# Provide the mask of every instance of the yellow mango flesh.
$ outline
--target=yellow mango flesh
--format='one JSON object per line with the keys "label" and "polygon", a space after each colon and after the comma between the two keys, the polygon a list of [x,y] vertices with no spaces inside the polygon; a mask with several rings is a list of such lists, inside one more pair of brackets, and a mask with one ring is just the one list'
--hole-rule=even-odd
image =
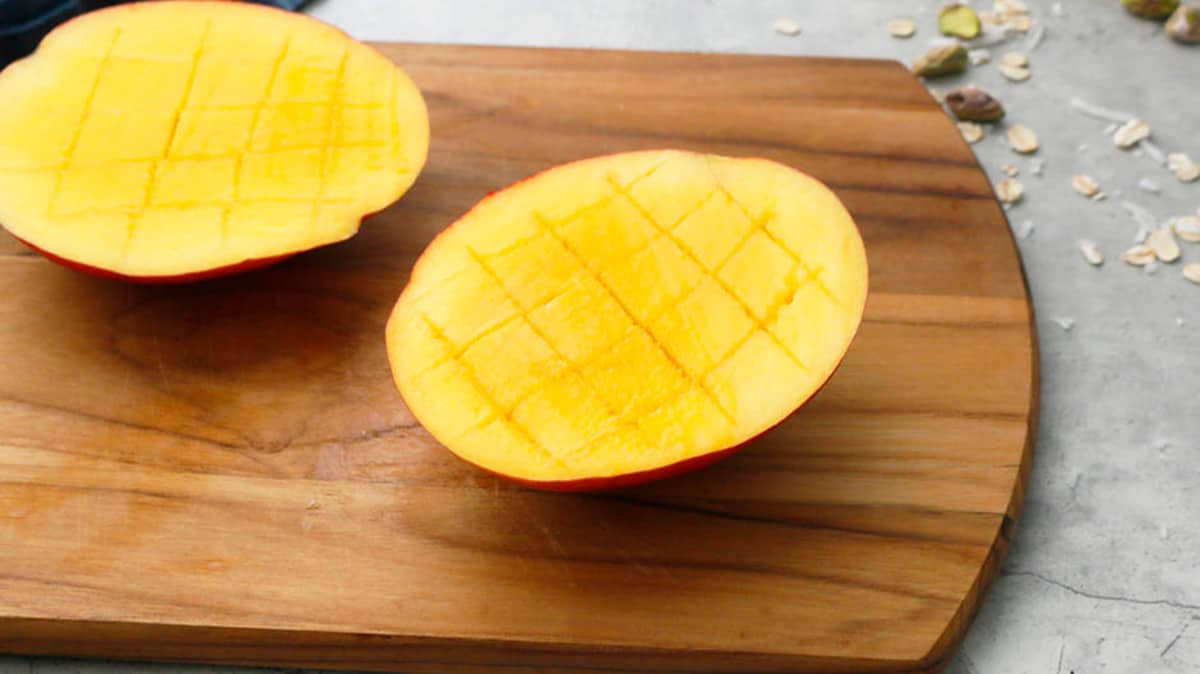
{"label": "yellow mango flesh", "polygon": [[387,207],[411,186],[426,160],[429,138],[428,116],[421,95],[408,77],[377,51],[314,19],[253,4],[214,2],[156,2],[124,5],[85,15],[54,30],[33,55],[0,74],[0,224],[32,245],[70,261],[131,277],[165,277],[197,273],[300,251],[352,237],[364,216]]}
{"label": "yellow mango flesh", "polygon": [[436,438],[465,460],[523,482],[558,486],[654,472],[739,445],[777,424],[814,394],[839,364],[860,322],[867,293],[867,261],[858,229],[837,197],[819,181],[775,162],[669,151],[613,155],[558,167],[488,197],[438,237],[421,257],[387,324],[388,349],[396,384],[413,413]]}

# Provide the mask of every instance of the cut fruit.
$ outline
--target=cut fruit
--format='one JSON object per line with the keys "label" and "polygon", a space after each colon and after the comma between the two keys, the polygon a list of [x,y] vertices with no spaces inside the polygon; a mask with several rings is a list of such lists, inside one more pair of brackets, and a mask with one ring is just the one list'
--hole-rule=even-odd
{"label": "cut fruit", "polygon": [[466,461],[519,482],[548,490],[587,490],[632,485],[708,464],[776,425],[816,393],[841,361],[860,323],[867,292],[867,259],[857,227],[837,197],[819,181],[775,162],[668,151],[651,151],[607,156],[557,167],[487,197],[437,238],[422,255],[387,324],[388,351],[395,381],[413,413],[438,440]]}
{"label": "cut fruit", "polygon": [[128,4],[87,14],[55,29],[32,55],[0,74],[0,224],[32,247],[65,264],[96,273],[145,281],[193,280],[260,266],[308,249],[344,240],[356,233],[362,218],[391,204],[411,186],[425,163],[429,139],[428,117],[422,97],[410,79],[384,56],[329,26],[304,16],[252,4],[189,1]]}

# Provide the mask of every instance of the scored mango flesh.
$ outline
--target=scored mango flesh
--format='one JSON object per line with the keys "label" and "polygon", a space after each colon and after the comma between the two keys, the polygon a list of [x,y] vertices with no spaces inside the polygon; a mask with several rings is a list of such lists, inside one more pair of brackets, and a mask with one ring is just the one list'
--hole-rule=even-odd
{"label": "scored mango flesh", "polygon": [[382,55],[329,26],[303,16],[251,4],[216,2],[156,2],[129,4],[84,15],[54,30],[32,56],[9,67],[0,76],[0,224],[28,243],[61,258],[122,275],[158,277],[188,274],[296,252],[352,237],[364,216],[387,207],[410,187],[425,162],[429,139],[428,117],[421,95],[407,76]]}
{"label": "scored mango flesh", "polygon": [[387,326],[388,349],[396,384],[416,418],[443,444],[469,462],[524,482],[550,485],[651,472],[740,445],[778,423],[814,394],[838,365],[859,325],[867,292],[867,262],[858,229],[836,196],[819,181],[775,162],[666,151],[605,156],[555,168],[488,197],[438,237],[421,256]]}

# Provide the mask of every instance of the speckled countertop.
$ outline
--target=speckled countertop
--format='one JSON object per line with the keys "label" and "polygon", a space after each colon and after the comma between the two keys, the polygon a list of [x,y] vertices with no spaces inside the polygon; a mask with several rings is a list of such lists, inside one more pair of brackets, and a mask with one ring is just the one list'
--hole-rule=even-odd
{"label": "speckled countertop", "polygon": [[[1103,133],[1108,124],[1072,109],[1071,99],[1138,115],[1151,123],[1155,145],[1200,159],[1200,47],[1180,47],[1162,36],[1157,25],[1128,18],[1115,0],[1026,1],[1046,34],[1031,56],[1033,77],[1020,85],[1003,80],[992,62],[935,88],[971,81],[993,90],[1008,106],[1010,123],[1027,125],[1039,135],[1042,176],[1032,175],[1030,159],[1011,152],[1000,133],[992,133],[974,147],[995,182],[1004,164],[1017,165],[1027,196],[1010,211],[1038,311],[1043,371],[1041,426],[1028,497],[1014,547],[949,673],[956,674],[1200,672],[1200,343],[1200,287],[1182,279],[1180,262],[1146,273],[1120,263],[1120,253],[1132,245],[1138,226],[1123,200],[1147,209],[1157,221],[1200,209],[1200,182],[1182,185],[1144,152],[1120,152]],[[311,13],[369,40],[716,51],[914,59],[932,40],[937,3],[872,0],[820,3],[809,0],[324,0],[313,4]],[[0,674],[120,672],[226,674],[248,670],[0,657]],[[1092,175],[1111,197],[1096,203],[1071,190],[1072,174]],[[916,18],[921,31],[909,41],[889,38],[884,25],[898,15]],[[1101,268],[1090,268],[1077,250],[1080,239],[1095,240],[1108,259]],[[787,38],[772,31],[774,19],[786,16],[800,22],[802,34]],[[1185,262],[1200,262],[1200,244],[1183,244]],[[1137,187],[1145,177],[1162,187],[1158,194]],[[992,49],[994,58],[1024,41]]]}

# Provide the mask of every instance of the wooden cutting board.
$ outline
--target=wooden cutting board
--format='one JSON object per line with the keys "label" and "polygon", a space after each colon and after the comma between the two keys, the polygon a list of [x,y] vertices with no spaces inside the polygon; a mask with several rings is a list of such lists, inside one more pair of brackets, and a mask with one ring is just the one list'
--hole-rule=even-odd
{"label": "wooden cutting board", "polygon": [[[1037,363],[1031,311],[1016,251],[1001,210],[967,146],[923,88],[896,62],[385,44],[426,93],[432,118],[433,150],[425,174],[402,202],[367,222],[357,238],[256,274],[180,287],[143,287],[87,277],[46,262],[5,238],[0,249],[0,652],[433,672],[666,671],[934,672],[946,665],[1002,555],[1021,503],[1036,418]],[[662,146],[769,157],[809,171],[832,186],[853,212],[867,240],[872,290],[864,326],[838,374],[816,400],[748,449],[711,469],[623,493],[560,496],[516,488],[459,462],[418,427],[393,388],[384,352],[383,324],[415,258],[434,235],[485,194],[556,163],[606,153]]]}

